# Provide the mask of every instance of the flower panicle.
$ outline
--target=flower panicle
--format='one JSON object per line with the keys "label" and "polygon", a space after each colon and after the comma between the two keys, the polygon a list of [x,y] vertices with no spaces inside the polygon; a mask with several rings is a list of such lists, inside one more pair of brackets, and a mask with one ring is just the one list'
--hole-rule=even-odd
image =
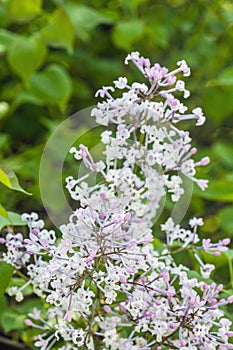
{"label": "flower panicle", "polygon": [[[41,310],[35,309],[28,314],[25,324],[36,329],[35,346],[43,350],[50,350],[56,345],[61,350],[81,349],[128,350],[172,349],[193,350],[209,349],[224,350],[233,348],[230,339],[233,335],[230,321],[226,318],[222,307],[232,303],[233,296],[223,297],[223,286],[209,281],[215,266],[204,262],[202,252],[217,256],[226,251],[230,242],[227,238],[213,244],[209,238],[201,240],[197,231],[204,223],[202,217],[189,219],[189,228],[184,228],[171,217],[161,225],[161,231],[164,235],[164,243],[155,240],[153,231],[154,219],[159,213],[164,196],[168,193],[174,203],[179,201],[184,193],[184,178],[195,183],[204,191],[209,180],[196,179],[196,167],[209,165],[210,157],[204,157],[199,161],[192,160],[198,149],[192,147],[190,133],[176,127],[178,122],[194,119],[198,127],[206,121],[201,107],[194,108],[190,114],[183,102],[190,94],[180,76],[190,77],[190,69],[184,60],[177,62],[177,67],[171,71],[157,63],[152,65],[149,59],[143,57],[137,52],[133,52],[126,57],[125,64],[131,62],[139,69],[147,83],[136,82],[130,83],[126,77],[121,77],[114,81],[114,86],[106,86],[97,91],[96,95],[106,100],[98,103],[91,113],[99,124],[106,126],[106,130],[101,134],[101,141],[104,147],[103,160],[95,161],[85,144],[70,150],[76,160],[82,162],[87,172],[77,179],[70,175],[66,180],[66,186],[72,198],[79,202],[79,207],[70,215],[69,220],[60,227],[61,236],[58,240],[54,231],[45,229],[44,221],[35,213],[21,215],[27,224],[29,233],[27,239],[20,233],[9,232],[0,241],[7,248],[2,256],[3,260],[13,265],[17,271],[27,272],[24,285],[8,287],[8,294],[15,297],[18,302],[22,301],[28,288],[45,301],[47,307]],[[192,255],[200,270],[193,273],[188,265],[176,264],[175,255],[184,252]],[[115,90],[120,90],[119,97],[114,98]],[[108,129],[108,124],[114,124],[114,128]],[[93,185],[92,178],[98,178]]]}

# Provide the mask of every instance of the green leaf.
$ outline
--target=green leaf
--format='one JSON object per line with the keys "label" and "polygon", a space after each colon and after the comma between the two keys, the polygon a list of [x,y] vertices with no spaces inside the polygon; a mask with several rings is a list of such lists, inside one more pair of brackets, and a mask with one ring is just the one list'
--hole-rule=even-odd
{"label": "green leaf", "polygon": [[233,4],[231,2],[227,1],[228,2],[222,2],[221,7],[221,11],[220,9],[222,16],[223,14],[224,20],[225,20],[227,24],[231,25],[233,21]]}
{"label": "green leaf", "polygon": [[217,218],[219,222],[220,227],[227,233],[229,234],[231,233],[232,235],[233,231],[233,206],[228,206],[218,211],[217,216]]}
{"label": "green leaf", "polygon": [[31,194],[27,192],[19,185],[18,179],[13,171],[9,168],[5,166],[1,165],[0,166],[0,182],[2,183],[9,188],[15,190],[22,192],[29,195]]}
{"label": "green leaf", "polygon": [[49,66],[40,73],[36,73],[32,75],[31,82],[31,91],[34,96],[45,104],[54,105],[58,105],[61,110],[63,111],[71,95],[72,91],[72,87],[70,78],[65,69],[60,66],[56,64],[52,64]]}
{"label": "green leaf", "polygon": [[10,65],[13,70],[24,82],[27,87],[29,84],[30,78],[33,73],[41,66],[44,61],[46,54],[47,50],[44,41],[37,35],[27,37],[22,37],[14,42],[10,49],[8,53],[8,61]]}
{"label": "green leaf", "polygon": [[224,121],[227,118],[232,114],[233,110],[233,100],[232,98],[233,90],[232,86],[221,87],[217,86],[211,86],[209,85],[204,91],[202,99],[203,100],[203,104],[205,108],[206,115],[209,115],[213,121],[221,125]]}
{"label": "green leaf", "polygon": [[19,21],[26,21],[32,19],[33,17],[41,12],[42,0],[7,0],[5,6],[8,15],[14,18],[14,20]]}
{"label": "green leaf", "polygon": [[7,212],[9,219],[6,218],[2,216],[1,218],[0,216],[0,229],[1,229],[6,226],[24,226],[27,224],[21,219],[21,215],[18,214],[10,211]]}
{"label": "green leaf", "polygon": [[226,257],[228,261],[229,272],[230,280],[230,284],[233,289],[233,249],[229,249],[228,251],[224,252],[224,254]]}
{"label": "green leaf", "polygon": [[129,7],[130,8],[134,11],[136,10],[139,5],[144,3],[148,1],[146,0],[130,0],[124,1],[126,0],[120,0],[121,6]]}
{"label": "green leaf", "polygon": [[1,320],[1,316],[4,311],[6,311],[7,307],[7,300],[5,295],[3,295],[0,299],[0,318]]}
{"label": "green leaf", "polygon": [[227,144],[223,142],[219,141],[220,142],[216,142],[213,146],[213,151],[216,156],[221,160],[223,164],[233,169],[233,156],[232,158],[233,150],[233,145],[231,144]]}
{"label": "green leaf", "polygon": [[0,274],[1,278],[0,289],[0,298],[2,297],[8,285],[9,284],[14,271],[14,267],[11,265],[5,262],[0,262]]}
{"label": "green leaf", "polygon": [[8,310],[4,312],[3,313],[1,319],[2,325],[5,332],[8,332],[14,330],[18,330],[23,329],[26,327],[24,323],[25,318],[26,320],[26,315],[19,314],[16,312],[12,310]]}
{"label": "green leaf", "polygon": [[201,255],[204,259],[204,262],[207,263],[215,265],[217,269],[218,268],[223,266],[227,266],[227,259],[226,257],[222,252],[220,256],[214,256],[213,254],[209,254],[203,251],[202,250]]}
{"label": "green leaf", "polygon": [[233,67],[229,67],[227,68],[221,72],[220,76],[218,77],[217,82],[221,85],[227,86],[231,85],[232,87],[233,83]]}
{"label": "green leaf", "polygon": [[30,284],[25,287],[25,283],[28,281],[23,278],[19,277],[12,277],[10,283],[9,282],[8,288],[15,287],[15,286],[19,288],[24,287],[22,291],[23,295],[25,296],[33,294],[33,289],[31,285]]}
{"label": "green leaf", "polygon": [[0,101],[0,120],[2,119],[6,116],[9,111],[10,107],[8,103],[6,101],[2,101],[1,103]]}
{"label": "green leaf", "polygon": [[233,261],[233,249],[229,249],[229,250],[223,253],[231,263],[232,259]]}
{"label": "green leaf", "polygon": [[1,28],[0,31],[0,54],[7,52],[8,50],[11,46],[15,40],[20,38],[20,36],[16,34],[5,29]]}
{"label": "green leaf", "polygon": [[3,1],[0,1],[0,19],[1,27],[4,28],[8,27],[11,23],[12,21],[11,17],[10,19],[6,12],[5,5],[4,7]]}
{"label": "green leaf", "polygon": [[[27,300],[24,300],[24,302],[18,304],[15,309],[20,313],[23,314],[28,314],[29,310],[33,310],[35,307],[40,310],[42,310],[44,307],[43,300],[39,298],[35,297],[32,298]],[[26,295],[30,295],[28,294],[23,294]],[[32,289],[31,287],[31,291],[32,293]],[[25,280],[24,283],[25,285]]]}
{"label": "green leaf", "polygon": [[216,181],[212,181],[206,191],[201,192],[198,188],[196,192],[203,198],[205,198],[209,200],[218,201],[233,202],[233,181],[226,179],[221,179]]}
{"label": "green leaf", "polygon": [[16,98],[14,100],[11,106],[11,112],[15,110],[18,107],[23,104],[27,103],[31,104],[38,105],[38,106],[43,105],[43,101],[39,98],[35,96],[34,95],[33,93],[29,91],[23,91],[25,90],[21,91],[20,91]]}
{"label": "green leaf", "polygon": [[89,32],[94,29],[97,25],[104,23],[107,24],[105,23],[111,24],[112,22],[112,18],[108,16],[104,15],[100,13],[96,10],[95,9],[85,5],[80,5],[76,3],[68,2],[62,6],[69,16],[72,22],[77,36],[84,40],[89,40],[90,36]]}
{"label": "green leaf", "polygon": [[144,31],[144,24],[142,21],[138,20],[133,20],[129,21],[122,21],[118,22],[114,28],[113,33],[113,40],[116,46],[117,46],[126,50],[130,50],[131,49],[133,44],[138,40],[142,38]]}
{"label": "green leaf", "polygon": [[213,234],[219,227],[219,222],[216,216],[214,215],[207,215],[209,216],[205,217],[205,223],[203,227],[202,226],[202,231],[206,234]]}
{"label": "green leaf", "polygon": [[198,272],[193,270],[189,270],[188,272],[187,270],[187,274],[189,278],[196,278],[199,282],[204,281],[209,284],[213,283],[213,280],[210,278],[203,278]]}
{"label": "green leaf", "polygon": [[55,47],[61,48],[65,48],[69,53],[72,53],[73,49],[74,37],[74,28],[72,23],[69,17],[66,12],[62,9],[61,8],[57,8],[50,17],[48,25],[44,28],[41,30],[42,34],[46,41],[48,45]]}
{"label": "green leaf", "polygon": [[9,135],[6,133],[0,133],[0,150],[8,146],[9,144]]}
{"label": "green leaf", "polygon": [[0,204],[0,219],[1,221],[1,217],[2,217],[8,220],[9,222],[9,216],[5,208]]}

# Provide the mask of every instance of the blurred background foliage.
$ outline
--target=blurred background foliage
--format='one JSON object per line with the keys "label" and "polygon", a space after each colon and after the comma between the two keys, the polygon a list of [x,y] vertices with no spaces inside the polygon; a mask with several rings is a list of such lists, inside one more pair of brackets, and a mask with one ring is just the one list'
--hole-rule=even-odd
{"label": "blurred background foliage", "polygon": [[[103,85],[109,85],[119,76],[128,75],[130,81],[141,78],[134,67],[124,66],[123,60],[129,51],[139,51],[142,55],[174,69],[177,60],[186,59],[192,70],[192,75],[186,86],[191,92],[192,96],[188,102],[190,109],[200,104],[208,118],[201,130],[188,123],[194,142],[198,149],[197,160],[203,155],[211,156],[211,164],[199,172],[198,177],[209,178],[210,184],[209,189],[202,193],[195,186],[188,215],[204,216],[206,224],[202,230],[202,234],[217,239],[229,236],[233,239],[233,117],[233,2],[222,0],[111,0],[0,0],[0,163],[12,169],[17,175],[23,188],[32,193],[30,197],[20,192],[12,192],[1,183],[1,204],[5,209],[18,213],[36,211],[45,216],[41,200],[38,177],[40,161],[46,141],[63,120],[72,114],[96,103],[95,91]],[[15,308],[17,314],[5,313],[2,317],[3,330],[10,332],[16,339],[19,334],[27,341],[22,318],[25,311],[22,306]],[[217,260],[216,278],[221,280],[232,289],[233,285],[232,258],[231,253]],[[80,117],[79,129],[84,135],[80,140],[91,148],[99,141],[99,129],[95,128],[85,134],[90,127],[90,122]],[[64,166],[63,179],[75,169],[75,164],[68,161]],[[48,184],[48,190],[54,186],[55,175],[52,166],[48,170],[51,174]],[[0,214],[0,227],[6,226],[6,218]],[[68,138],[64,136],[61,140],[61,149]],[[18,216],[11,218],[19,225]],[[51,205],[58,206],[57,198]],[[56,152],[59,158],[59,146]]]}

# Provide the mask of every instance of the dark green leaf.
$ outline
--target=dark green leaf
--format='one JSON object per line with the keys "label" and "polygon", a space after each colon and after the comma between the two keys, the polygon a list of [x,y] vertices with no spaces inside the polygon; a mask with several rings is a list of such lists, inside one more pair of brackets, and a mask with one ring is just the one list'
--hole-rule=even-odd
{"label": "dark green leaf", "polygon": [[233,89],[230,87],[223,87],[221,88],[217,86],[209,86],[204,90],[203,95],[203,104],[205,107],[205,112],[207,116],[209,116],[210,119],[219,124],[223,123],[224,120],[232,113],[233,109],[233,101],[232,97]]}
{"label": "dark green leaf", "polygon": [[25,90],[19,92],[19,93],[15,99],[11,106],[11,111],[12,111],[17,108],[21,105],[26,103],[38,105],[39,106],[44,104],[42,100],[34,95],[33,93],[29,91],[23,91]]}
{"label": "dark green leaf", "polygon": [[73,2],[70,1],[63,5],[63,7],[69,16],[72,22],[75,29],[75,32],[77,36],[86,41],[89,37],[89,32],[94,29],[97,25],[104,23],[112,23],[112,18],[102,14],[93,8],[85,5],[77,4]]}
{"label": "dark green leaf", "polygon": [[14,267],[11,265],[5,262],[0,262],[0,274],[1,278],[0,289],[0,298],[2,297],[10,281],[14,271]]}
{"label": "dark green leaf", "polygon": [[1,316],[3,313],[7,308],[7,300],[5,295],[4,294],[1,298],[0,296],[0,319],[1,321]]}

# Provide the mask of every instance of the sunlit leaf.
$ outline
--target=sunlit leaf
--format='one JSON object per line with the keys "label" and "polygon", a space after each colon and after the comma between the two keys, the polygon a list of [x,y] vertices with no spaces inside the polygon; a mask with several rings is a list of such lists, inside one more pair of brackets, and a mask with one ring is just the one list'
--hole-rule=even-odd
{"label": "sunlit leaf", "polygon": [[64,48],[70,53],[71,53],[73,49],[74,35],[74,28],[69,16],[67,14],[63,9],[59,8],[57,8],[52,14],[49,18],[48,22],[49,22],[47,26],[42,30],[42,34],[46,41],[49,45],[55,47]]}
{"label": "sunlit leaf", "polygon": [[24,81],[25,85],[29,85],[29,81],[32,74],[41,66],[44,61],[46,54],[46,46],[43,40],[37,35],[35,35],[28,37],[22,37],[18,40],[16,40],[10,48],[8,55],[8,60],[11,67],[16,74]]}
{"label": "sunlit leaf", "polygon": [[197,190],[196,192],[202,197],[210,200],[217,201],[233,202],[233,181],[226,179],[223,179],[219,180],[210,182],[209,186],[205,191]]}
{"label": "sunlit leaf", "polygon": [[13,274],[14,268],[13,266],[5,262],[0,262],[0,274],[1,278],[0,289],[0,298],[2,297],[10,281]]}
{"label": "sunlit leaf", "polygon": [[10,222],[9,217],[8,213],[4,207],[0,204],[0,220],[1,222],[1,217],[2,217],[8,220],[9,223],[9,220]]}
{"label": "sunlit leaf", "polygon": [[0,101],[0,120],[6,116],[8,112],[10,107],[8,103],[6,101],[2,101],[1,103]]}
{"label": "sunlit leaf", "polygon": [[208,215],[205,219],[205,223],[203,227],[202,226],[202,231],[206,233],[207,234],[211,234],[216,231],[219,227],[219,223],[215,215]]}
{"label": "sunlit leaf", "polygon": [[8,15],[14,18],[14,20],[19,21],[25,21],[29,20],[39,13],[40,13],[43,0],[7,0],[5,6]]}
{"label": "sunlit leaf", "polygon": [[15,40],[20,38],[20,36],[12,32],[2,28],[0,30],[0,54],[4,53],[10,48],[12,44]]}
{"label": "sunlit leaf", "polygon": [[19,185],[18,177],[17,179],[17,177],[13,171],[9,168],[5,166],[1,165],[0,166],[0,182],[9,188],[15,190],[22,192],[26,194],[31,194],[27,192]]}
{"label": "sunlit leaf", "polygon": [[202,258],[204,258],[204,262],[206,263],[215,265],[217,269],[218,268],[223,266],[227,266],[227,259],[225,255],[223,254],[222,254],[219,256],[214,256],[213,254],[209,254],[203,251],[202,253],[201,251]]}

